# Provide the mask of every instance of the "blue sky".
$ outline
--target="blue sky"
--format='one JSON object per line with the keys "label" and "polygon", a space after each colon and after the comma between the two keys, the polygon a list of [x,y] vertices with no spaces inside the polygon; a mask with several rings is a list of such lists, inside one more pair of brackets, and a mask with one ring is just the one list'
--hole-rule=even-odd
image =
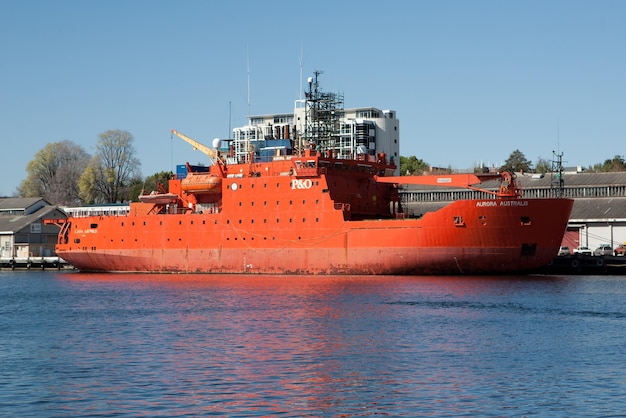
{"label": "blue sky", "polygon": [[3,172],[0,195],[11,195],[26,176],[26,165],[45,144],[68,139],[93,153],[99,134],[112,128],[132,132],[143,175],[174,169],[176,164],[206,162],[202,155],[169,133],[173,128],[209,145],[214,137],[227,137],[230,128],[246,124],[250,99],[250,115],[289,112],[300,93],[300,56],[304,81],[316,70],[324,71],[319,80],[324,91],[344,93],[345,107],[372,107],[395,110],[400,121],[401,155],[418,157],[435,166],[469,168],[481,163],[500,166],[516,148],[530,160],[550,159],[554,150],[563,152],[565,164],[589,166],[626,153],[626,0],[560,1],[448,0],[388,2],[360,1],[163,1],[159,0],[55,1],[4,0],[0,4],[0,118]]}

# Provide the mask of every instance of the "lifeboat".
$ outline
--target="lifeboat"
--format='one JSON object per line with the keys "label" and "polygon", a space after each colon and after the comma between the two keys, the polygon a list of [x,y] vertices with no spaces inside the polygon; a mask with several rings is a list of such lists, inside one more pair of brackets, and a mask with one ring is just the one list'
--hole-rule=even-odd
{"label": "lifeboat", "polygon": [[206,194],[221,193],[221,188],[222,178],[211,174],[191,174],[181,181],[181,188],[184,192],[192,194]]}
{"label": "lifeboat", "polygon": [[144,203],[161,204],[167,204],[172,203],[177,201],[179,195],[172,193],[161,193],[153,192],[149,194],[140,194],[138,197],[140,201]]}

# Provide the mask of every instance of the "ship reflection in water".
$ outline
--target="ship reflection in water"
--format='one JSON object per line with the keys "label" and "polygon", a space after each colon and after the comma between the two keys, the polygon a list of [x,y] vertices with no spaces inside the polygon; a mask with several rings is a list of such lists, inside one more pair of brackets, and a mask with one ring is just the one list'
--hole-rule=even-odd
{"label": "ship reflection in water", "polygon": [[620,277],[427,277],[176,275],[134,275],[22,272],[0,272],[0,359],[2,363],[0,405],[7,416],[129,415],[168,416],[367,416],[381,414],[395,416],[472,416],[579,415],[604,415],[626,410],[626,386],[623,376],[626,278]]}

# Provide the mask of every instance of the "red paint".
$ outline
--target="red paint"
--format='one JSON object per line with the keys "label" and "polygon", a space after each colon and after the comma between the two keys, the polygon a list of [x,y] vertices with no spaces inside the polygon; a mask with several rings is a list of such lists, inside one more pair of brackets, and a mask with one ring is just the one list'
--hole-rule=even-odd
{"label": "red paint", "polygon": [[544,266],[554,258],[560,246],[573,204],[572,199],[524,199],[507,172],[497,197],[491,200],[469,200],[453,202],[438,211],[427,213],[421,218],[407,218],[401,208],[397,182],[471,187],[470,183],[481,179],[469,176],[387,177],[396,169],[383,158],[350,160],[329,158],[308,150],[305,156],[281,156],[268,163],[213,165],[205,175],[191,174],[186,180],[170,180],[169,192],[179,196],[175,204],[132,202],[129,216],[70,217],[59,235],[57,254],[79,269],[89,271],[138,271],[145,272],[307,274],[462,274],[518,272]]}

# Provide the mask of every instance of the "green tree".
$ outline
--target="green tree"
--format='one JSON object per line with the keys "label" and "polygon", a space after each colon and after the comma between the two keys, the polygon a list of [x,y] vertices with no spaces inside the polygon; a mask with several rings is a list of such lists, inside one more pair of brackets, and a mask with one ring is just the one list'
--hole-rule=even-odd
{"label": "green tree", "polygon": [[94,166],[92,161],[84,171],[79,180],[79,197],[82,203],[86,205],[90,205],[96,203],[96,192],[95,188],[96,180],[96,170]]}
{"label": "green tree", "polygon": [[99,135],[96,151],[87,169],[82,175],[79,183],[81,196],[84,203],[115,203],[130,200],[131,185],[137,181],[141,181],[140,170],[140,164],[133,145],[134,138],[128,131],[110,130]]}
{"label": "green tree", "polygon": [[71,141],[65,139],[64,141],[49,143],[35,154],[34,158],[26,166],[27,178],[20,183],[17,194],[22,197],[43,197],[51,203],[61,205],[76,205],[79,201],[79,179],[89,162],[90,157],[82,147]]}
{"label": "green tree", "polygon": [[552,164],[549,160],[539,157],[536,164],[535,165],[535,171],[538,173],[544,174],[548,173],[552,171]]}
{"label": "green tree", "polygon": [[429,170],[429,165],[421,159],[418,159],[414,156],[406,157],[400,156],[400,175],[421,175],[425,171]]}
{"label": "green tree", "polygon": [[603,164],[597,166],[595,171],[606,172],[617,172],[626,171],[626,163],[623,157],[619,155],[614,155],[613,159],[609,159],[605,160]]}
{"label": "green tree", "polygon": [[501,168],[501,171],[522,172],[527,172],[532,171],[532,164],[518,148],[511,153],[509,157]]}

